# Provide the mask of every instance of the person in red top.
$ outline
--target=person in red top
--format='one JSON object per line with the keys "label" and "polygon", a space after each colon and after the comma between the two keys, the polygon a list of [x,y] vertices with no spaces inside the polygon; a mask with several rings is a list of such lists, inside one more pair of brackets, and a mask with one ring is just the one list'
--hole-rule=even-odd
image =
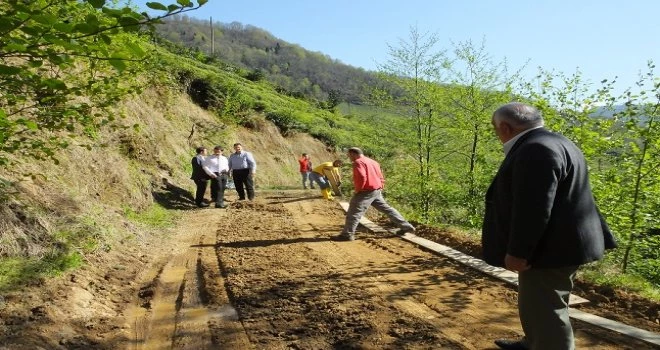
{"label": "person in red top", "polygon": [[309,174],[311,171],[311,165],[310,158],[306,153],[302,153],[302,157],[298,159],[299,165],[299,169],[302,179],[302,184],[304,189],[307,189],[307,184],[305,183],[309,182],[310,186],[310,188],[314,188],[312,180],[309,178]]}
{"label": "person in red top", "polygon": [[385,181],[378,162],[365,156],[360,148],[353,147],[348,150],[348,156],[351,160],[353,164],[353,181],[355,192],[353,196],[351,197],[344,227],[340,234],[332,237],[333,240],[342,241],[353,241],[355,238],[355,232],[360,220],[368,208],[372,206],[379,211],[387,215],[391,221],[399,227],[397,234],[402,235],[409,232],[414,232],[415,228],[395,209],[386,202],[382,195],[382,191]]}

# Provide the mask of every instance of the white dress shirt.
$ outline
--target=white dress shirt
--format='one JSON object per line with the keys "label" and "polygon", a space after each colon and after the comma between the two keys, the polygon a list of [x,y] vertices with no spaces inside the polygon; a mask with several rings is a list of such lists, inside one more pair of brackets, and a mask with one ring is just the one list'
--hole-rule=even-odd
{"label": "white dress shirt", "polygon": [[216,155],[214,154],[207,157],[203,164],[203,169],[209,176],[214,177],[216,173],[227,173],[229,169],[228,164],[228,160],[225,156],[221,155]]}
{"label": "white dress shirt", "polygon": [[503,145],[503,151],[505,155],[506,156],[513,147],[517,140],[527,133],[533,130],[543,127],[544,126],[538,126],[526,130],[520,133],[505,143]]}

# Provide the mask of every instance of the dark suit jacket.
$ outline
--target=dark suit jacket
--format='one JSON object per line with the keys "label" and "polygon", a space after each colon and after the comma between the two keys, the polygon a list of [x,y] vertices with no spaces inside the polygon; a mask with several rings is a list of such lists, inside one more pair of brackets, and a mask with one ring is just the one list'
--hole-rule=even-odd
{"label": "dark suit jacket", "polygon": [[486,195],[486,208],[482,236],[483,255],[486,262],[495,266],[503,266],[505,254],[526,259],[535,268],[553,268],[578,265],[601,259],[605,249],[615,248],[616,244],[611,232],[597,209],[589,183],[587,166],[583,155],[576,145],[564,137],[542,128],[530,131],[518,139],[502,163]]}
{"label": "dark suit jacket", "polygon": [[192,171],[191,179],[196,181],[199,180],[209,180],[210,177],[209,177],[203,169],[202,165],[199,161],[197,157],[198,156],[196,156],[191,159]]}

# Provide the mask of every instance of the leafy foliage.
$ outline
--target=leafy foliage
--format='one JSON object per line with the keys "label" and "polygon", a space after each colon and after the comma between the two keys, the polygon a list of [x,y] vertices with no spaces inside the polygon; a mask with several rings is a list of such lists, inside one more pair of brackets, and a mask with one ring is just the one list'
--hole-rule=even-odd
{"label": "leafy foliage", "polygon": [[188,0],[179,0],[178,4],[166,6],[156,2],[148,3],[151,8],[166,11],[164,15],[154,18],[136,12],[129,7],[114,7],[112,3],[102,0],[66,0],[58,1],[37,0],[33,1],[11,1],[0,3],[0,85],[4,87],[0,99],[0,164],[7,164],[9,155],[20,150],[38,158],[48,157],[55,159],[56,148],[69,146],[70,140],[62,136],[84,132],[86,128],[98,127],[112,122],[114,118],[106,109],[136,88],[133,79],[123,80],[132,76],[141,68],[139,62],[147,56],[143,40],[133,34],[137,34],[162,18],[194,9],[194,4]]}
{"label": "leafy foliage", "polygon": [[[613,81],[603,80],[600,88],[590,94],[590,84],[585,83],[579,71],[571,76],[541,70],[535,89],[528,84],[522,90],[533,103],[543,111],[549,128],[561,132],[574,141],[583,151],[591,167],[591,177],[595,196],[603,214],[619,240],[621,247],[614,252],[613,259],[624,272],[632,272],[655,284],[660,284],[658,269],[660,262],[660,238],[657,234],[660,223],[657,214],[660,204],[660,182],[654,175],[660,167],[660,130],[657,124],[660,106],[660,80],[655,76],[653,63],[649,61],[647,73],[640,76],[636,85],[640,92],[634,93],[629,89],[620,96],[612,96]],[[604,102],[606,106],[596,107],[597,103]],[[623,105],[614,105],[618,101],[624,101]]]}

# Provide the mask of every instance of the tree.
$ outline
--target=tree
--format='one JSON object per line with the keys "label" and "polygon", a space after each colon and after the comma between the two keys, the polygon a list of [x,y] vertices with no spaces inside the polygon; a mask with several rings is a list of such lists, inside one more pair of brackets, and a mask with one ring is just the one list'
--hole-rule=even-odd
{"label": "tree", "polygon": [[491,115],[498,106],[512,100],[511,85],[518,77],[519,73],[510,74],[505,60],[496,63],[486,50],[484,39],[478,47],[469,40],[465,42],[453,43],[453,55],[446,66],[448,85],[442,104],[445,112],[453,122],[452,134],[456,136],[455,140],[466,145],[458,148],[468,151],[456,151],[455,155],[464,158],[463,167],[459,163],[451,168],[466,170],[455,174],[462,180],[464,197],[461,201],[468,211],[467,215],[468,225],[479,226],[482,216],[482,202],[489,180],[492,176],[494,160],[492,155],[495,143],[491,123]]}
{"label": "tree", "polygon": [[599,89],[593,90],[593,84],[584,80],[579,70],[571,76],[541,69],[536,84],[527,83],[521,93],[542,111],[546,123],[551,130],[561,132],[581,148],[590,166],[594,193],[600,210],[624,249],[615,251],[610,257],[620,264],[623,272],[631,271],[654,283],[660,282],[660,238],[657,234],[660,223],[657,213],[660,206],[660,182],[655,175],[660,167],[660,130],[658,123],[660,108],[660,83],[654,75],[654,64],[649,61],[647,73],[640,76],[636,86],[640,91],[634,94],[630,88],[620,96],[612,96],[614,80],[601,80]]}
{"label": "tree", "polygon": [[415,198],[409,198],[412,207],[419,211],[424,221],[428,221],[435,197],[432,177],[437,174],[438,169],[434,168],[433,155],[438,153],[443,141],[440,115],[436,97],[440,89],[439,83],[441,79],[438,75],[445,60],[443,52],[437,52],[435,48],[439,40],[435,33],[422,33],[415,27],[411,27],[408,40],[400,40],[399,46],[388,45],[389,60],[379,66],[379,78],[387,84],[373,92],[374,102],[398,115],[398,119],[378,131],[384,133],[384,139],[398,142],[397,148],[403,149],[406,154],[412,155],[416,170],[414,179],[405,180],[406,187],[414,183],[415,188],[406,190]]}
{"label": "tree", "polygon": [[64,136],[71,136],[110,122],[115,118],[106,111],[133,88],[125,78],[131,75],[147,55],[140,34],[147,34],[160,19],[196,9],[208,0],[199,0],[197,6],[190,0],[178,0],[176,4],[166,6],[156,2],[148,2],[147,7],[165,13],[155,18],[127,7],[116,7],[106,0],[48,0],[18,1],[14,0],[0,3],[0,100],[0,166],[8,163],[9,155],[20,150],[36,158],[53,158],[58,148],[67,146],[71,141]]}

